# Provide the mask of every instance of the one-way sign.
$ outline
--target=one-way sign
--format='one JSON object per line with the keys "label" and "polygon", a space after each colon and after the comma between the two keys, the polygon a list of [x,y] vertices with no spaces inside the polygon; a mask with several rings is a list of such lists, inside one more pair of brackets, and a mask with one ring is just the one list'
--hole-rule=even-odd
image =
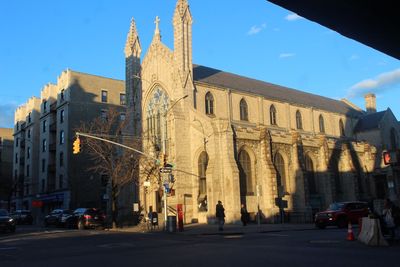
{"label": "one-way sign", "polygon": [[161,168],[160,169],[160,173],[171,173],[172,172],[172,168],[170,167],[163,167]]}

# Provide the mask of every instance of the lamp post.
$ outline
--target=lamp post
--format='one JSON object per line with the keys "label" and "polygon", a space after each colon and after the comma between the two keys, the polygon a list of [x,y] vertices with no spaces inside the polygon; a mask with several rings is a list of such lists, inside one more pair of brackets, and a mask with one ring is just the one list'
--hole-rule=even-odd
{"label": "lamp post", "polygon": [[[162,140],[162,149],[164,161],[166,162],[167,153],[166,153],[167,125],[166,121],[167,117],[168,114],[177,103],[182,100],[189,96],[188,95],[184,95],[176,100],[164,113],[163,115],[164,119],[161,121],[163,122],[162,129]],[[165,166],[164,166],[159,170],[163,172],[162,173],[164,190],[164,197],[163,195],[164,201],[164,230],[167,231],[168,207],[167,204],[167,188],[169,184],[168,177],[169,174],[164,167],[167,167]]]}

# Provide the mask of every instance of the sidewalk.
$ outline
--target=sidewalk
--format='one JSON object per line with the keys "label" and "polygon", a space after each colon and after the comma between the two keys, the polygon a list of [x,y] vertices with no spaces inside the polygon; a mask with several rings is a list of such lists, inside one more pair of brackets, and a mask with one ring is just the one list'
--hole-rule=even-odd
{"label": "sidewalk", "polygon": [[[218,231],[218,225],[214,224],[192,224],[184,225],[184,232],[177,231],[170,234],[189,235],[225,235],[240,234],[263,233],[273,232],[292,231],[297,231],[314,230],[316,229],[314,224],[290,224],[286,223],[284,224],[248,224],[247,226],[243,226],[240,224],[225,224],[223,231]],[[152,233],[139,226],[134,226],[132,227],[127,227],[123,228],[111,229],[108,231],[123,232]],[[161,224],[159,229],[154,229],[153,233],[160,232],[164,232]]]}

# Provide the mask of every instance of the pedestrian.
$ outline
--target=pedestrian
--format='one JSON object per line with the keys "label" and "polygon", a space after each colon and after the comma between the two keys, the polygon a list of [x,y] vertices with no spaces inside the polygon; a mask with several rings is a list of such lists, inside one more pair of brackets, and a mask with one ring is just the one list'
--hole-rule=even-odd
{"label": "pedestrian", "polygon": [[390,199],[388,199],[388,198],[384,200],[384,208],[382,212],[383,221],[385,226],[385,228],[390,235],[390,238],[393,239],[395,238],[395,230],[396,226],[393,214],[393,204]]}
{"label": "pedestrian", "polygon": [[249,218],[249,214],[247,210],[245,205],[243,204],[241,204],[241,219],[243,226],[246,226]]}
{"label": "pedestrian", "polygon": [[223,231],[224,221],[225,223],[225,217],[224,208],[221,201],[219,200],[217,205],[216,206],[216,217],[218,221],[218,226],[219,231]]}

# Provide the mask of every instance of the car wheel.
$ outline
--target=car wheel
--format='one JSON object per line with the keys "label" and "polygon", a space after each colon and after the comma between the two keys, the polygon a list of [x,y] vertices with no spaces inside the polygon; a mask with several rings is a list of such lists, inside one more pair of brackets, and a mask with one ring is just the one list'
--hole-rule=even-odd
{"label": "car wheel", "polygon": [[348,223],[346,218],[344,217],[342,217],[338,219],[337,224],[338,228],[345,228],[347,226],[347,222]]}
{"label": "car wheel", "polygon": [[84,225],[82,221],[80,219],[78,222],[78,229],[80,230],[84,230]]}

